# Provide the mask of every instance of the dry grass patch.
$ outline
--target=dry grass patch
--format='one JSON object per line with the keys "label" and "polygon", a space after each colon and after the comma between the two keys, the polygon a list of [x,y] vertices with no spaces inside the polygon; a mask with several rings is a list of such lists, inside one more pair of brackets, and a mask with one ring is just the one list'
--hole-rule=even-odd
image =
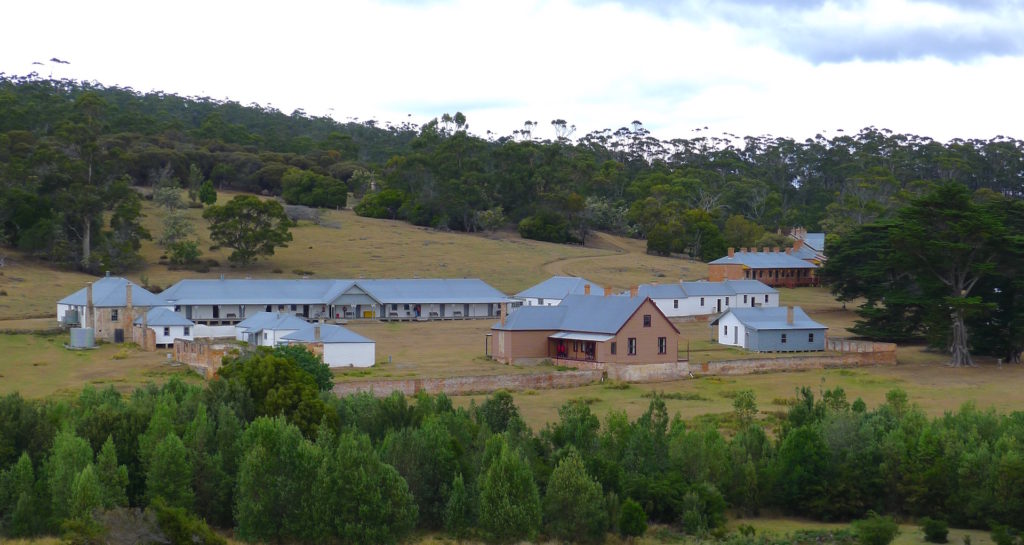
{"label": "dry grass patch", "polygon": [[146,352],[129,345],[102,344],[95,350],[70,351],[63,347],[69,340],[67,335],[20,335],[0,335],[0,375],[0,395],[18,391],[25,397],[37,398],[55,395],[75,395],[86,385],[101,387],[113,386],[120,391],[127,392],[147,383],[162,383],[174,375],[189,381],[199,382],[201,378],[182,366],[168,364],[166,351]]}

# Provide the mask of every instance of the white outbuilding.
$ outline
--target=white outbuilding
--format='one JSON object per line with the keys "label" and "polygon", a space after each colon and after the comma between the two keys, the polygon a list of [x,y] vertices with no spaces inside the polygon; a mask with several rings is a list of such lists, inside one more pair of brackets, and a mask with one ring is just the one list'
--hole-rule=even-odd
{"label": "white outbuilding", "polygon": [[243,341],[255,346],[273,347],[279,344],[282,337],[305,328],[310,325],[306,320],[286,312],[259,312],[247,318],[235,326],[235,340]]}
{"label": "white outbuilding", "polygon": [[135,318],[134,325],[140,328],[144,326],[153,332],[155,347],[170,347],[176,339],[193,340],[194,323],[177,313],[164,307],[158,307],[150,310],[146,313],[144,319],[142,316]]}
{"label": "white outbuilding", "polygon": [[375,362],[375,342],[353,332],[345,327],[327,324],[312,324],[305,328],[281,337],[280,344],[303,344],[308,346],[312,352],[320,354],[324,362],[330,367],[372,367]]}

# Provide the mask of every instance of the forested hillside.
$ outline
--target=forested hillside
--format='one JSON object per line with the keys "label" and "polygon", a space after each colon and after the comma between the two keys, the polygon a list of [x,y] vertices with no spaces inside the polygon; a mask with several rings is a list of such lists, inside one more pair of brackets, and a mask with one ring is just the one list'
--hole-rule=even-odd
{"label": "forested hillside", "polygon": [[362,199],[355,211],[367,216],[395,218],[441,229],[473,231],[517,224],[522,236],[560,242],[583,241],[592,228],[647,238],[650,251],[715,259],[729,246],[776,245],[769,234],[795,225],[841,235],[858,226],[886,216],[906,199],[937,182],[956,181],[975,191],[983,188],[1014,197],[1024,196],[1024,142],[1006,137],[945,142],[868,127],[855,135],[813,138],[802,142],[780,137],[699,136],[662,141],[652,137],[640,122],[578,136],[566,120],[550,121],[555,140],[538,140],[541,123],[529,121],[511,136],[472,136],[463,114],[445,115],[422,126],[348,122],[234,102],[32,77],[0,78],[0,242],[85,270],[131,268],[139,240],[152,235],[139,228],[135,186],[182,187],[197,202],[204,181],[221,188],[283,196],[290,203],[332,207],[345,205],[347,191]]}

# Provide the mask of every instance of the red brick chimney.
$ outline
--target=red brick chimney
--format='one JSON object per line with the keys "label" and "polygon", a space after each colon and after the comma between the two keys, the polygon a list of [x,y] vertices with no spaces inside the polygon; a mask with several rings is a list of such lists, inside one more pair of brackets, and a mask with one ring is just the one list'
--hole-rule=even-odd
{"label": "red brick chimney", "polygon": [[610,286],[606,286],[605,288],[604,286],[604,296],[607,297],[612,295],[613,290]]}
{"label": "red brick chimney", "polygon": [[504,303],[500,310],[500,322],[502,326],[506,325],[507,320],[507,316],[509,312],[509,303]]}
{"label": "red brick chimney", "polygon": [[787,306],[787,324],[789,325],[793,325],[794,323],[794,307],[790,306]]}
{"label": "red brick chimney", "polygon": [[798,239],[794,242],[793,247],[793,251],[799,250],[803,247],[804,243],[803,239]]}
{"label": "red brick chimney", "polygon": [[735,248],[731,247],[729,247],[728,250],[728,256],[729,258],[733,258],[735,255]]}
{"label": "red brick chimney", "polygon": [[584,289],[584,294],[589,296],[591,293],[591,285],[589,284],[585,284]]}
{"label": "red brick chimney", "polygon": [[321,339],[321,327],[319,323],[318,323],[314,325],[314,341],[318,343]]}
{"label": "red brick chimney", "polygon": [[770,252],[770,248],[768,247],[763,247],[763,253],[768,253]]}
{"label": "red brick chimney", "polygon": [[638,296],[638,286],[635,285],[630,288],[630,298],[634,298]]}
{"label": "red brick chimney", "polygon": [[773,248],[773,253],[779,253],[780,251],[780,247],[777,246]]}

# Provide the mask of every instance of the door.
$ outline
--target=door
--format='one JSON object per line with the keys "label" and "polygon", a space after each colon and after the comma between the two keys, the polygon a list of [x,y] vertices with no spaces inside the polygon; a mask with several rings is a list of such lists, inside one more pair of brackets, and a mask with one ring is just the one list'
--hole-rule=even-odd
{"label": "door", "polygon": [[192,316],[192,305],[186,305],[185,308],[185,316],[186,318],[191,320]]}
{"label": "door", "polygon": [[445,317],[445,304],[440,304],[440,308],[439,317],[441,317],[441,318]]}
{"label": "door", "polygon": [[717,299],[717,312],[720,313],[722,312],[722,303],[721,299]]}
{"label": "door", "polygon": [[735,326],[733,330],[734,331],[733,340],[733,344],[736,345],[738,344],[738,326]]}
{"label": "door", "polygon": [[304,318],[309,318],[309,305],[307,304],[308,305],[303,305],[303,311],[302,309],[303,314],[302,314]]}
{"label": "door", "polygon": [[470,304],[465,304],[464,307],[463,317],[469,317],[470,315]]}
{"label": "door", "polygon": [[123,343],[124,341],[124,330],[122,329],[115,329],[114,332],[114,342],[117,343]]}
{"label": "door", "polygon": [[212,317],[216,319],[219,318],[219,310],[220,310],[218,305],[213,305],[212,308]]}

